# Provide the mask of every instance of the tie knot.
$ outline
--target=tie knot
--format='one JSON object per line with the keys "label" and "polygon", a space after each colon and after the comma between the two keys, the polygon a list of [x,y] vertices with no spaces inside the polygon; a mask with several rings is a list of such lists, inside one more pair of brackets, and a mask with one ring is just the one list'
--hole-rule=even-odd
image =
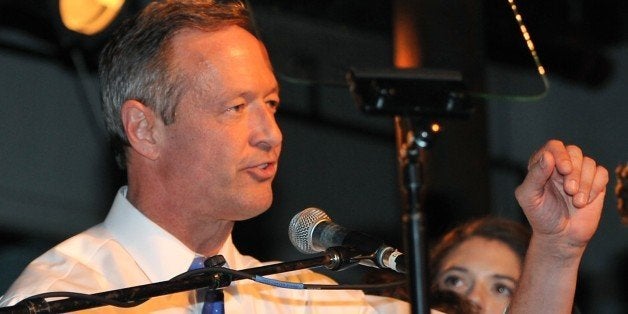
{"label": "tie knot", "polygon": [[205,257],[203,256],[196,256],[193,260],[189,268],[189,270],[194,270],[201,269],[205,267],[204,260],[205,262]]}
{"label": "tie knot", "polygon": [[[197,290],[197,299],[203,301],[202,314],[224,314],[224,296],[222,290],[210,290],[205,288]],[[215,267],[223,266],[225,263],[225,259],[220,255],[218,255],[207,259],[203,256],[196,256],[191,263],[189,270],[195,270],[205,268],[206,266]]]}
{"label": "tie knot", "polygon": [[203,268],[208,267],[229,267],[227,266],[226,265],[226,259],[221,255],[216,255],[206,259],[204,256],[196,256],[192,262],[191,266],[190,266],[189,270],[194,270]]}

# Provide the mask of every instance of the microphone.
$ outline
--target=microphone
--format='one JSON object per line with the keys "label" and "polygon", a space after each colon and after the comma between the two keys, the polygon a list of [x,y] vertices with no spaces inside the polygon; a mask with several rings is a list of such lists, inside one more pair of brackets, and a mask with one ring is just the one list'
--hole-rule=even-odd
{"label": "microphone", "polygon": [[388,268],[401,273],[405,273],[407,269],[406,266],[405,256],[398,250],[386,244],[381,240],[360,232],[352,231],[332,222],[328,215],[321,209],[310,207],[295,215],[292,219],[289,226],[289,238],[293,245],[302,253],[310,254],[324,251],[328,248],[338,246],[345,246],[355,248],[366,254],[372,255],[372,260],[359,262],[363,265],[380,268]]}

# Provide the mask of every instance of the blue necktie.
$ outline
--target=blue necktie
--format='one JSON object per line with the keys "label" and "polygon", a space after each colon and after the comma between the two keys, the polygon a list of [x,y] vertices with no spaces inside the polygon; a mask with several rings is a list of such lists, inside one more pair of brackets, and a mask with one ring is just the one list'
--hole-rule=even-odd
{"label": "blue necktie", "polygon": [[[205,301],[202,308],[202,314],[224,314],[224,295],[222,290],[212,290],[206,288],[202,289],[197,289],[197,299]],[[201,256],[198,256],[194,258],[189,270],[194,270],[204,268],[205,266],[204,264],[205,258]]]}

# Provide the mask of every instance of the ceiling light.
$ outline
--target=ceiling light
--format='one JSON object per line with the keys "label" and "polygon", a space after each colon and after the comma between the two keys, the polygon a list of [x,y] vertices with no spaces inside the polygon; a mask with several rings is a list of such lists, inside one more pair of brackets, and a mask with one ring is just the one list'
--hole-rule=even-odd
{"label": "ceiling light", "polygon": [[59,9],[62,22],[70,30],[86,35],[93,35],[105,29],[113,21],[120,11],[125,0],[59,0]]}

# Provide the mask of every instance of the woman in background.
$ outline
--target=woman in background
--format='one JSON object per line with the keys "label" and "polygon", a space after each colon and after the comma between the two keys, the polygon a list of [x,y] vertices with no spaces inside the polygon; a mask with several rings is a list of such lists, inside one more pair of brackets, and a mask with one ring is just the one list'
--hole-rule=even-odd
{"label": "woman in background", "polygon": [[488,217],[468,222],[448,232],[442,238],[431,251],[430,266],[431,291],[450,291],[470,301],[479,313],[503,313],[511,300],[521,275],[524,258],[530,239],[531,233],[528,228],[519,223],[505,219]]}
{"label": "woman in background", "polygon": [[[523,224],[508,219],[492,217],[485,217],[469,221],[452,229],[439,239],[430,251],[429,269],[430,273],[430,307],[451,314],[467,314],[471,313],[492,314],[504,314],[511,301],[521,276],[523,264],[531,236],[531,230]],[[402,274],[380,271],[369,274],[367,283],[391,282],[404,278]],[[383,295],[409,301],[408,289],[404,286],[376,293]],[[573,312],[577,313],[575,307]]]}
{"label": "woman in background", "polygon": [[432,287],[439,291],[451,291],[473,303],[480,313],[572,313],[579,265],[588,244],[599,226],[608,180],[608,171],[589,157],[584,155],[579,147],[551,139],[545,146],[532,155],[528,163],[528,173],[522,183],[515,190],[515,197],[530,225],[533,234],[511,242],[509,236],[519,233],[514,225],[496,228],[502,236],[493,236],[493,232],[484,232],[483,222],[472,222],[470,227],[461,227],[444,236],[440,249],[435,247],[430,263],[429,272],[434,274]]}
{"label": "woman in background", "polygon": [[[429,266],[430,274],[430,306],[443,312],[453,314],[484,313],[497,313],[502,314],[510,302],[521,274],[523,262],[531,234],[530,230],[522,224],[507,219],[487,217],[467,222],[453,229],[440,238],[431,250]],[[369,274],[367,283],[390,282],[404,278],[401,274],[380,271]],[[405,286],[393,290],[379,291],[378,294],[409,301],[408,291]]]}

